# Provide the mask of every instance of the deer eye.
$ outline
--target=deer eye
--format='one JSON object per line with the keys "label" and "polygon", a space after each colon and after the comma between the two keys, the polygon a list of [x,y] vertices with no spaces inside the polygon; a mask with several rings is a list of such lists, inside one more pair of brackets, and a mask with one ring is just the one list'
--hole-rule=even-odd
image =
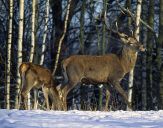
{"label": "deer eye", "polygon": [[128,39],[128,36],[126,35],[123,37],[126,39]]}

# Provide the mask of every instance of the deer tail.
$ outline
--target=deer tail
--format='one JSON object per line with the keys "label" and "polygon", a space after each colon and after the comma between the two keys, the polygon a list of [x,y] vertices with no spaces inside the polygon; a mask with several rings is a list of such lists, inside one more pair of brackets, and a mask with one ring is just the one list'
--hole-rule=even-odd
{"label": "deer tail", "polygon": [[62,72],[64,80],[63,81],[62,85],[66,85],[64,84],[68,83],[68,77],[66,69],[66,64],[65,66],[64,61],[63,59],[61,66],[62,64]]}
{"label": "deer tail", "polygon": [[26,73],[30,68],[30,63],[22,63],[19,68],[19,71],[21,79],[22,86],[20,87],[23,87],[25,83],[25,77]]}

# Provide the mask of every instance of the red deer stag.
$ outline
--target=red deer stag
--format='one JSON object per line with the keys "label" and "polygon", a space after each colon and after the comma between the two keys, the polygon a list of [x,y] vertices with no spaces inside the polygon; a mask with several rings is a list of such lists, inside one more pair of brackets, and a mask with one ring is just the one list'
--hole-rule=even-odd
{"label": "red deer stag", "polygon": [[53,88],[53,95],[55,95],[56,99],[58,95],[54,83],[51,72],[46,68],[42,66],[34,64],[27,62],[25,62],[21,64],[19,68],[19,72],[22,80],[22,86],[21,93],[23,100],[25,109],[27,109],[27,95],[33,87],[34,88],[41,88],[42,86],[43,93],[45,98],[46,104],[48,110],[50,109],[49,106],[49,102],[48,97],[50,93],[50,89]]}
{"label": "red deer stag", "polygon": [[134,68],[137,57],[137,52],[140,51],[144,51],[145,49],[141,43],[137,41],[137,39],[133,37],[130,37],[123,33],[116,32],[116,33],[120,38],[122,42],[123,45],[121,55],[111,54],[104,55],[100,56],[82,55],[75,55],[71,56],[63,61],[62,63],[64,80],[65,82],[56,88],[60,89],[61,96],[62,94],[62,99],[61,99],[64,104],[65,111],[67,108],[66,99],[67,95],[71,89],[75,87],[78,83],[87,82],[100,84],[98,83],[104,83],[108,84],[106,87],[107,91],[107,93],[105,109],[108,107],[108,102],[110,95],[109,89],[109,84],[111,84],[121,95],[124,99],[128,106],[131,108],[131,103],[128,102],[128,97],[127,95],[120,85],[120,81],[121,81],[125,74],[129,72]]}

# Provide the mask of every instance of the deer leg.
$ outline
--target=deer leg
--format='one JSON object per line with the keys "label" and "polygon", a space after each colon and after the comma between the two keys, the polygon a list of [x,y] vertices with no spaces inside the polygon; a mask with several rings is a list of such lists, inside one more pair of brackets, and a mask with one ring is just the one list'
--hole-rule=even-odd
{"label": "deer leg", "polygon": [[55,96],[52,95],[54,95],[53,92],[52,88],[49,88],[49,96],[52,102],[52,104],[51,109],[54,110],[56,109],[55,100],[54,101]]}
{"label": "deer leg", "polygon": [[38,89],[34,89],[34,109],[37,110],[38,102]]}
{"label": "deer leg", "polygon": [[27,102],[28,97],[28,93],[22,92],[21,94],[23,103],[24,105],[24,109],[27,110],[27,104],[28,100]]}
{"label": "deer leg", "polygon": [[55,110],[59,110],[58,103],[59,102],[58,99],[57,93],[53,87],[51,88],[50,89],[50,95],[49,95],[52,102],[52,109]]}
{"label": "deer leg", "polygon": [[52,101],[52,108],[55,110],[63,110],[62,105],[62,96],[60,98],[59,94],[61,93],[61,95],[63,94],[60,92],[58,92],[62,90],[57,91],[59,90],[56,89],[56,87],[52,87],[51,89],[50,87],[50,97]]}
{"label": "deer leg", "polygon": [[113,83],[114,88],[120,93],[121,97],[122,96],[129,107],[131,110],[132,106],[131,108],[131,104],[132,103],[128,102],[128,97],[126,93],[123,89],[118,81],[116,81],[114,82]]}
{"label": "deer leg", "polygon": [[110,99],[111,94],[110,93],[110,88],[109,87],[111,86],[108,85],[109,83],[108,84],[104,84],[104,86],[106,90],[106,100],[105,107],[105,111],[108,111],[108,107]]}
{"label": "deer leg", "polygon": [[[52,109],[55,110],[62,110],[61,105],[61,101],[56,98],[57,97],[53,97],[52,102]],[[55,98],[55,101],[54,99]]]}
{"label": "deer leg", "polygon": [[67,111],[67,96],[63,96],[62,99],[62,110]]}
{"label": "deer leg", "polygon": [[43,85],[42,89],[45,100],[46,104],[47,110],[50,110],[49,103],[49,99],[48,95],[49,91],[49,88],[48,88],[44,86]]}
{"label": "deer leg", "polygon": [[67,94],[65,94],[63,90],[60,90],[59,93],[59,97],[60,101],[59,106],[58,106],[60,110],[68,111],[67,110],[67,100],[66,102],[67,98]]}
{"label": "deer leg", "polygon": [[70,90],[71,90],[77,85],[79,80],[78,81],[78,77],[73,77],[73,80],[72,80],[66,85],[65,86],[62,90],[61,88],[61,94],[60,98],[62,103],[62,107],[64,111],[67,111],[67,96]]}
{"label": "deer leg", "polygon": [[28,107],[28,93],[30,92],[31,88],[29,87],[23,86],[21,93],[23,104],[24,102],[24,107],[27,111]]}
{"label": "deer leg", "polygon": [[110,99],[110,92],[108,88],[106,90],[106,98],[105,111],[108,111],[108,106]]}

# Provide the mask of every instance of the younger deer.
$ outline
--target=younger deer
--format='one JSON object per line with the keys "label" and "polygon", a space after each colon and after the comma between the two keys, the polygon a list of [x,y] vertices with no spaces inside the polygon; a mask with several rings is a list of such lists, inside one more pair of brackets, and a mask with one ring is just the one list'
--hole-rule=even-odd
{"label": "younger deer", "polygon": [[[42,66],[27,62],[23,62],[20,66],[19,68],[19,72],[22,80],[22,86],[21,93],[23,100],[25,108],[26,110],[27,108],[27,95],[33,87],[34,88],[41,88],[42,86],[43,93],[45,98],[46,104],[48,110],[50,109],[49,106],[49,102],[48,97],[50,92],[49,91],[50,88],[56,85],[53,85],[54,81],[53,83],[53,78],[51,72],[46,68]],[[55,91],[55,86],[54,89]],[[57,92],[56,90],[55,93]]]}

